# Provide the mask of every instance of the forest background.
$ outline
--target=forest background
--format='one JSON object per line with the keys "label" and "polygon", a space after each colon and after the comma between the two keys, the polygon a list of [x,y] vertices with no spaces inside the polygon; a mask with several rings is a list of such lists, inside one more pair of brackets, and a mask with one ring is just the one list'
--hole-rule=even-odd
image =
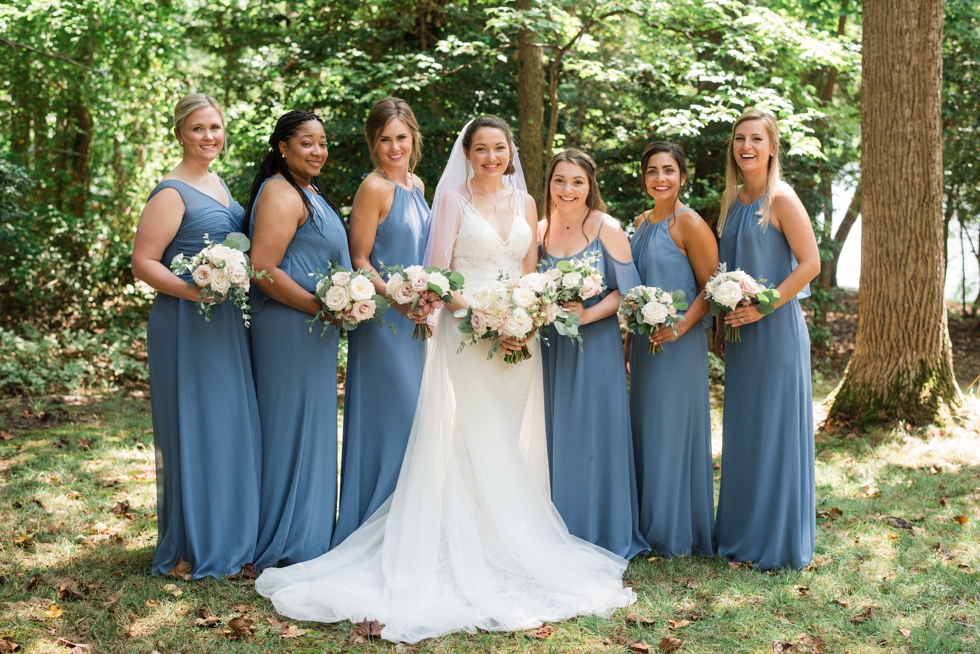
{"label": "forest background", "polygon": [[[840,250],[861,211],[861,2],[854,0],[510,0],[259,1],[24,0],[0,5],[0,125],[0,394],[15,395],[107,389],[146,382],[145,323],[153,293],[131,277],[129,258],[136,222],[149,191],[180,158],[172,133],[172,107],[179,97],[198,90],[218,97],[228,116],[226,150],[213,170],[226,179],[236,199],[243,202],[275,119],[290,108],[314,109],[325,119],[330,155],[322,177],[326,190],[347,213],[362,177],[371,169],[362,126],[371,104],[391,94],[406,99],[415,109],[426,141],[418,172],[432,194],[455,136],[467,118],[485,112],[499,114],[515,127],[530,188],[540,200],[544,165],[552,152],[571,146],[587,150],[598,162],[603,197],[624,225],[650,204],[639,182],[638,159],[644,145],[653,140],[677,141],[689,155],[690,181],[684,199],[714,225],[723,186],[724,150],[732,119],[751,105],[776,112],[783,128],[785,176],[808,208],[825,265],[806,308],[815,349],[830,341],[825,315],[839,307],[836,272]],[[964,255],[980,259],[980,81],[980,0],[946,0],[943,36],[943,97],[944,227],[959,236]],[[976,316],[977,290],[964,284],[960,294],[963,314]],[[850,201],[835,229],[834,216],[843,189]]]}

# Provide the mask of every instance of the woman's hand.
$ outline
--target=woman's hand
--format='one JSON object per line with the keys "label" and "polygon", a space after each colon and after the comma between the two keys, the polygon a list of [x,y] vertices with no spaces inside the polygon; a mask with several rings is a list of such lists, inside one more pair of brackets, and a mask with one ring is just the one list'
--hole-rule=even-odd
{"label": "woman's hand", "polygon": [[746,306],[741,306],[727,313],[725,319],[725,325],[736,328],[751,324],[763,318],[763,315],[758,312],[755,305],[750,305]]}
{"label": "woman's hand", "polygon": [[426,323],[427,319],[426,317],[415,314],[411,309],[411,305],[407,304],[403,305],[392,302],[390,306],[396,311],[415,324],[422,324]]}
{"label": "woman's hand", "polygon": [[565,312],[569,314],[573,314],[578,316],[581,324],[587,324],[585,318],[585,308],[581,302],[574,301],[562,302],[562,307]]}
{"label": "woman's hand", "polygon": [[677,322],[674,328],[663,326],[657,330],[654,334],[649,337],[649,342],[657,345],[662,345],[667,342],[672,342],[678,340],[687,331],[686,320]]}
{"label": "woman's hand", "polygon": [[510,337],[497,339],[502,349],[509,353],[521,350],[534,336],[536,332],[536,327],[523,339],[517,339]]}

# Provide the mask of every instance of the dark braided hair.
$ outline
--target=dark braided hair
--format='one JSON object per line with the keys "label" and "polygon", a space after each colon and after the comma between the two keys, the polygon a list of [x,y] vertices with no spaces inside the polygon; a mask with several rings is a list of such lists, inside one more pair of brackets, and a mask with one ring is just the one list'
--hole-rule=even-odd
{"label": "dark braided hair", "polygon": [[[300,110],[292,110],[282,115],[278,120],[273,132],[269,138],[270,149],[260,164],[257,171],[250,190],[244,218],[243,231],[247,232],[249,221],[262,184],[268,178],[278,174],[282,176],[298,193],[309,216],[309,220],[313,220],[315,212],[308,196],[295,180],[279,150],[279,144],[286,141],[294,135],[303,123],[313,120],[323,125],[322,119],[312,111]],[[333,201],[327,196],[317,175],[311,178],[310,183],[316,193],[323,197],[332,209],[340,216],[340,213]],[[317,232],[321,233],[316,221],[313,221],[313,227]]]}

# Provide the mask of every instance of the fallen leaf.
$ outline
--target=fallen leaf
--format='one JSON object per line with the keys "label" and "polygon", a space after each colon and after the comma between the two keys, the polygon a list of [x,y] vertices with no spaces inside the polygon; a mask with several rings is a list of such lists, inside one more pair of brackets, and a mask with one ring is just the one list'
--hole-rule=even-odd
{"label": "fallen leaf", "polygon": [[[7,430],[0,431],[0,436],[4,441],[8,441],[12,440],[15,436]],[[1,652],[5,650],[0,649]],[[6,650],[9,651],[14,651],[12,650]]]}
{"label": "fallen leaf", "polygon": [[873,611],[873,606],[868,606],[862,611],[854,615],[850,620],[853,623],[857,624],[864,623],[871,615]]}
{"label": "fallen leaf", "polygon": [[281,622],[277,618],[273,617],[267,617],[266,620],[272,627],[277,628],[284,628],[288,626],[288,623]]}
{"label": "fallen leaf", "polygon": [[972,574],[972,568],[967,564],[963,563],[959,563],[957,567],[961,570],[965,572],[965,573]]}
{"label": "fallen leaf", "polygon": [[799,584],[795,586],[795,590],[802,596],[808,595],[809,591],[809,587],[805,585],[799,585]]}
{"label": "fallen leaf", "polygon": [[810,637],[805,632],[797,635],[796,639],[799,645],[806,648],[806,651],[812,654],[824,654],[825,650],[825,641],[819,637]]}
{"label": "fallen leaf", "polygon": [[181,556],[177,563],[167,574],[169,577],[181,579],[189,582],[192,578],[190,574],[193,568],[193,564],[184,560]]}
{"label": "fallen leaf", "polygon": [[544,623],[542,626],[534,630],[526,631],[525,635],[530,638],[545,640],[555,634],[555,629]]}
{"label": "fallen leaf", "polygon": [[880,489],[873,485],[866,485],[863,489],[863,494],[868,497],[877,497],[880,493]]}
{"label": "fallen leaf", "polygon": [[124,515],[129,512],[132,508],[128,499],[123,501],[117,502],[115,506],[111,509],[111,513],[118,515]]}
{"label": "fallen leaf", "polygon": [[626,621],[642,625],[651,625],[655,623],[654,620],[640,615],[636,613],[631,613],[626,617]]}
{"label": "fallen leaf", "polygon": [[376,620],[370,620],[365,619],[355,624],[357,634],[363,637],[370,639],[381,637],[383,626]]}
{"label": "fallen leaf", "polygon": [[880,519],[887,521],[894,528],[913,531],[915,529],[914,525],[903,519],[895,516],[884,516]]}
{"label": "fallen leaf", "polygon": [[245,613],[250,610],[254,609],[254,606],[249,604],[239,604],[234,606],[233,605],[233,610],[239,613]]}
{"label": "fallen leaf", "polygon": [[231,639],[248,640],[254,634],[255,628],[253,625],[253,621],[242,616],[238,616],[228,621],[228,625],[234,634],[229,636]]}
{"label": "fallen leaf", "polygon": [[158,600],[152,599],[147,599],[145,602],[146,606],[151,607],[155,607],[160,606],[160,602]]}
{"label": "fallen leaf", "polygon": [[933,548],[942,556],[943,560],[948,560],[954,557],[940,541]]}
{"label": "fallen leaf", "polygon": [[12,652],[16,651],[20,649],[20,645],[6,638],[0,638],[0,652]]}
{"label": "fallen leaf", "polygon": [[899,627],[898,630],[905,638],[909,638],[911,634],[910,630],[903,628]]}
{"label": "fallen leaf", "polygon": [[79,449],[86,450],[91,450],[91,444],[92,440],[88,438],[84,438],[79,440],[78,445]]}
{"label": "fallen leaf", "polygon": [[772,647],[774,654],[783,654],[791,651],[796,647],[791,643],[779,641],[773,641]]}
{"label": "fallen leaf", "polygon": [[77,591],[77,583],[73,580],[69,579],[59,584],[57,597],[62,600],[75,600],[83,598],[83,594]]}
{"label": "fallen leaf", "polygon": [[258,573],[255,569],[254,564],[250,563],[246,563],[239,572],[227,578],[232,579],[253,580],[258,578]]}
{"label": "fallen leaf", "polygon": [[894,534],[888,534],[888,538],[891,540],[899,540],[899,536],[898,536]]}
{"label": "fallen leaf", "polygon": [[953,517],[953,521],[954,520],[961,525],[964,525],[968,523],[968,518],[962,515],[958,515]]}
{"label": "fallen leaf", "polygon": [[30,534],[26,533],[14,538],[14,544],[20,547],[25,548],[30,548],[34,546],[35,542]]}
{"label": "fallen leaf", "polygon": [[649,646],[643,641],[638,641],[630,644],[629,647],[630,651],[634,652],[645,653],[649,652]]}
{"label": "fallen leaf", "polygon": [[691,624],[691,620],[676,620],[672,619],[668,621],[669,629],[674,630],[683,628]]}
{"label": "fallen leaf", "polygon": [[40,574],[35,573],[30,577],[25,585],[24,590],[27,592],[34,590],[37,586],[41,584],[43,580]]}
{"label": "fallen leaf", "polygon": [[294,625],[290,625],[283,629],[280,634],[282,638],[297,638],[305,635],[307,631],[299,628]]}
{"label": "fallen leaf", "polygon": [[648,557],[647,561],[650,562],[656,562],[662,560],[662,557],[652,556]]}
{"label": "fallen leaf", "polygon": [[415,648],[405,643],[398,643],[395,647],[395,652],[401,654],[407,654],[415,651]]}
{"label": "fallen leaf", "polygon": [[63,614],[62,610],[57,604],[52,604],[45,613],[45,616],[50,619],[54,619],[62,616]]}
{"label": "fallen leaf", "polygon": [[691,580],[686,581],[685,586],[689,589],[696,589],[697,587],[697,583],[695,580],[691,579]]}
{"label": "fallen leaf", "polygon": [[674,652],[680,650],[684,645],[683,641],[674,637],[665,637],[659,642],[658,647],[661,652],[668,653]]}
{"label": "fallen leaf", "polygon": [[829,520],[833,520],[844,515],[841,509],[834,507],[824,511],[817,511],[816,514],[818,518],[823,518]]}
{"label": "fallen leaf", "polygon": [[348,642],[352,644],[360,644],[364,643],[364,638],[358,634],[357,629],[352,629],[349,634]]}

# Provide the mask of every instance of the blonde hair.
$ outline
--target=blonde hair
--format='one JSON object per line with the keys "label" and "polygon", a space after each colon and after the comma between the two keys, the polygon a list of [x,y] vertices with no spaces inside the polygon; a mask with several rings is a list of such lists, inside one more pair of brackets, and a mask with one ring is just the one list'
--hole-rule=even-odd
{"label": "blonde hair", "polygon": [[721,201],[721,208],[717,226],[717,233],[721,236],[728,215],[741,190],[744,179],[734,154],[734,140],[736,130],[740,124],[752,120],[759,120],[763,123],[772,151],[768,164],[768,172],[766,188],[760,209],[757,213],[759,217],[758,223],[762,231],[765,231],[769,223],[772,198],[781,179],[781,168],[779,156],[779,130],[775,116],[766,110],[758,109],[750,109],[745,112],[734,122],[727,150],[725,180],[725,187]]}
{"label": "blonde hair", "polygon": [[393,119],[399,119],[407,126],[412,139],[412,148],[409,159],[410,171],[413,173],[421,158],[422,136],[415,116],[408,103],[401,99],[393,97],[389,97],[378,102],[371,108],[365,123],[365,134],[372,162],[376,168],[381,168],[381,160],[377,153],[377,148],[384,130]]}
{"label": "blonde hair", "polygon": [[195,93],[184,97],[178,101],[174,108],[174,129],[175,135],[180,136],[183,132],[184,125],[190,116],[199,109],[209,107],[213,107],[218,113],[221,119],[222,126],[225,126],[225,117],[222,109],[214,97],[201,93]]}

